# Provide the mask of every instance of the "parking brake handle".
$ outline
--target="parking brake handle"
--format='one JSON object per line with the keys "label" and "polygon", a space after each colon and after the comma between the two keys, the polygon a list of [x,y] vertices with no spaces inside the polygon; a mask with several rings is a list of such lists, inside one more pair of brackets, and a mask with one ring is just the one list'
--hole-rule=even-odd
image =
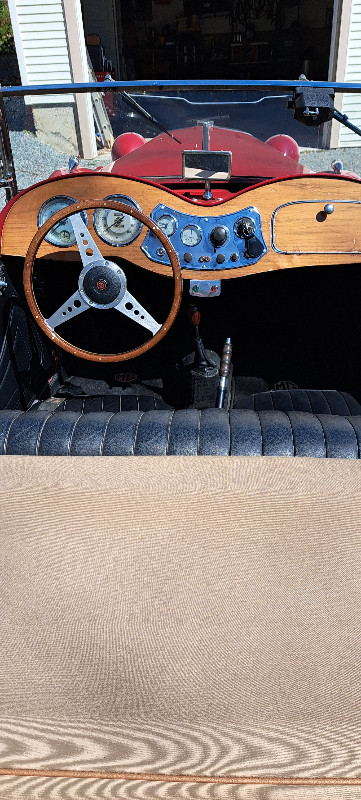
{"label": "parking brake handle", "polygon": [[227,338],[223,348],[219,373],[220,375],[220,381],[217,393],[216,408],[223,408],[225,404],[227,389],[227,380],[230,376],[231,368],[232,348],[231,339]]}

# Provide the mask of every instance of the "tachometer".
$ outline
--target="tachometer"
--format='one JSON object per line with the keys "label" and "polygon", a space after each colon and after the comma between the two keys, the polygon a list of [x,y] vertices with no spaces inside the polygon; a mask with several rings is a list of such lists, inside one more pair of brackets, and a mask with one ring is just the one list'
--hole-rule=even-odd
{"label": "tachometer", "polygon": [[[121,246],[129,244],[140,234],[142,227],[142,223],[137,219],[128,214],[116,210],[103,208],[97,208],[94,213],[93,221],[95,230],[101,239],[112,246]],[[141,211],[139,205],[129,197],[121,195],[112,195],[103,199],[118,201],[134,207]]]}
{"label": "tachometer", "polygon": [[[59,247],[69,247],[74,245],[76,241],[70,218],[67,218],[54,225],[45,237],[46,240],[52,244]],[[38,216],[38,225],[40,227],[55,213],[77,202],[74,198],[60,195],[51,198],[44,203],[40,209]],[[85,212],[82,212],[82,218],[87,225],[87,218]]]}

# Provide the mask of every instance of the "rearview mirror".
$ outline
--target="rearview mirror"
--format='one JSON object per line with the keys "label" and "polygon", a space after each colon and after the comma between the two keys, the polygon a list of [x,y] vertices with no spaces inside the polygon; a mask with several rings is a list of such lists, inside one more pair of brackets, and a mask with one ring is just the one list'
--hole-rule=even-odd
{"label": "rearview mirror", "polygon": [[189,180],[202,180],[225,181],[229,179],[231,175],[231,152],[223,151],[193,150],[187,150],[182,153],[182,177]]}

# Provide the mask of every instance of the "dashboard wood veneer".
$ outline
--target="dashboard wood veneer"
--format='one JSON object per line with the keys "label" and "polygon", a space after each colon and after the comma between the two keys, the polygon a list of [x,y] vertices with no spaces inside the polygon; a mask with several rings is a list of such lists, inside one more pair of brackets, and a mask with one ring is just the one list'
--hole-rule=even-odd
{"label": "dashboard wood veneer", "polygon": [[[262,229],[268,252],[255,264],[223,270],[192,270],[182,267],[183,277],[189,279],[227,279],[274,270],[320,264],[335,264],[347,261],[361,263],[361,183],[340,176],[320,177],[316,175],[277,181],[244,191],[233,198],[216,206],[201,207],[192,201],[179,197],[162,188],[132,179],[102,173],[98,174],[71,175],[38,186],[19,197],[9,210],[3,225],[1,247],[2,255],[25,256],[29,245],[38,228],[38,212],[45,201],[56,195],[68,195],[80,202],[95,199],[103,200],[107,196],[113,194],[127,195],[137,202],[148,217],[158,204],[163,203],[181,212],[191,214],[196,218],[211,217],[233,213],[254,205],[261,215]],[[145,237],[146,230],[131,244],[117,248],[107,245],[99,239],[94,229],[91,214],[88,214],[89,232],[94,236],[104,256],[108,258],[123,258],[151,271],[171,277],[171,267],[150,261],[140,249]],[[43,241],[38,256],[66,261],[80,258],[76,246],[62,249]],[[322,212],[326,203],[334,204],[335,212],[328,216]]]}
{"label": "dashboard wood veneer", "polygon": [[332,204],[335,210],[328,215],[324,210],[325,203],[321,201],[298,201],[282,206],[275,210],[272,220],[272,246],[283,254],[348,254],[361,255],[361,201],[334,200]]}

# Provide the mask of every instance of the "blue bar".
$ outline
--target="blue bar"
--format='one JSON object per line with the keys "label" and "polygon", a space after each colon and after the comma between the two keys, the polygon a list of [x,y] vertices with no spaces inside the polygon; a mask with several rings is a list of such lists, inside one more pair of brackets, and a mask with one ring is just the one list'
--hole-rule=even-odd
{"label": "blue bar", "polygon": [[147,90],[158,91],[197,90],[214,89],[226,91],[241,89],[253,90],[268,89],[292,90],[299,87],[322,88],[339,91],[343,93],[361,92],[361,83],[330,83],[319,81],[271,81],[258,80],[254,81],[240,80],[213,80],[199,79],[188,81],[153,80],[145,81],[112,81],[85,83],[14,86],[10,87],[0,86],[0,97],[17,96],[71,93],[84,93],[94,91],[126,91],[132,94],[143,92]]}

